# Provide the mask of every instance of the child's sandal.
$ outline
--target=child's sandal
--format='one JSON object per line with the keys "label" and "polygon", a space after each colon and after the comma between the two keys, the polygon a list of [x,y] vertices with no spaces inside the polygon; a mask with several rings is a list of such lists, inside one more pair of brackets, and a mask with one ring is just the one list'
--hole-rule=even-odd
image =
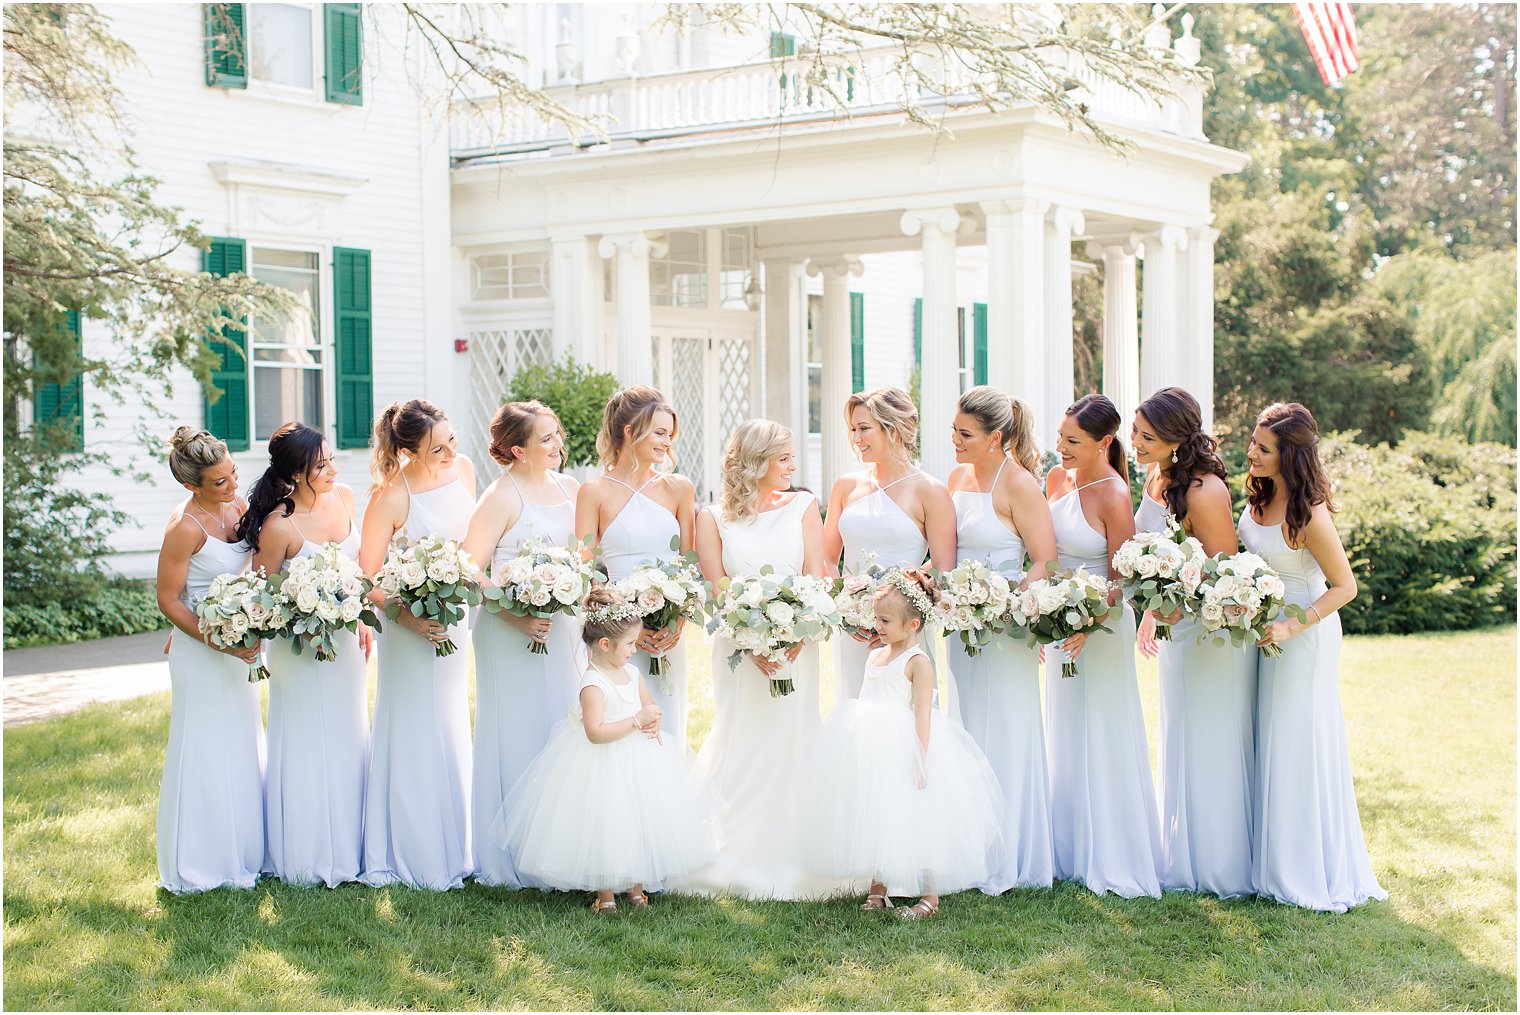
{"label": "child's sandal", "polygon": [[593,897],[590,908],[593,913],[599,915],[605,915],[611,913],[616,912],[617,908],[615,899],[603,900]]}
{"label": "child's sandal", "polygon": [[649,908],[650,903],[647,895],[643,892],[629,892],[627,895],[627,901],[630,908],[640,909]]}
{"label": "child's sandal", "polygon": [[860,907],[861,911],[866,912],[892,909],[893,905],[889,897],[883,893],[871,893]]}
{"label": "child's sandal", "polygon": [[925,899],[921,899],[910,907],[897,909],[896,914],[899,918],[910,921],[919,921],[935,915],[939,908],[938,903]]}

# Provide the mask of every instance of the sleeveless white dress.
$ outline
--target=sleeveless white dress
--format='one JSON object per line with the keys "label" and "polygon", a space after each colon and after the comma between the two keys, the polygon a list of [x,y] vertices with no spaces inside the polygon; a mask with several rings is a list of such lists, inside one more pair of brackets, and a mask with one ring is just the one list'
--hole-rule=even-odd
{"label": "sleeveless white dress", "polygon": [[[494,844],[505,851],[526,885],[551,889],[624,891],[639,883],[648,887],[712,861],[708,824],[688,781],[683,752],[667,735],[660,744],[639,731],[602,745],[591,742],[585,733],[578,693],[575,704],[555,728],[545,748],[511,790],[489,830]],[[599,687],[605,698],[604,722],[618,722],[640,711],[640,675],[631,664],[623,669],[628,680],[620,685],[589,665],[579,687]]]}
{"label": "sleeveless white dress", "polygon": [[[1050,764],[1055,878],[1079,881],[1096,893],[1112,892],[1123,897],[1160,896],[1160,850],[1158,821],[1135,664],[1135,619],[1126,603],[1118,616],[1110,615],[1107,632],[1090,636],[1077,660],[1078,675],[1067,679],[1059,676],[1065,655],[1055,646],[1046,647],[1047,724]],[[1084,518],[1079,487],[1050,504],[1061,568],[1084,566],[1089,573],[1108,576],[1108,541]]]}
{"label": "sleeveless white dress", "polygon": [[890,895],[950,894],[983,884],[1003,866],[1002,792],[985,756],[955,718],[932,710],[927,753],[919,742],[912,702],[912,683],[905,670],[911,657],[929,655],[915,644],[885,665],[872,661],[886,650],[878,648],[868,660],[859,697],[841,702],[825,727],[807,766],[808,777],[802,803],[803,863],[821,876],[885,884]]}
{"label": "sleeveless white dress", "polygon": [[[399,882],[418,889],[445,890],[460,886],[473,868],[470,820],[471,757],[466,655],[462,650],[439,658],[430,642],[392,620],[381,635],[372,756],[366,789],[363,881],[375,887]],[[409,495],[409,513],[398,535],[414,540],[431,534],[462,541],[475,503],[458,479],[435,489]],[[448,635],[461,650],[468,638],[469,615],[448,629]]]}
{"label": "sleeveless white dress", "polygon": [[[1201,623],[1187,617],[1172,627],[1171,639],[1159,643],[1161,726],[1160,764],[1162,888],[1167,891],[1203,891],[1225,898],[1251,895],[1252,796],[1255,772],[1256,651],[1231,645],[1197,644]],[[1163,505],[1144,493],[1135,518],[1136,531],[1165,532],[1168,512]]]}
{"label": "sleeveless white dress", "polygon": [[[159,885],[178,895],[222,887],[253,888],[263,866],[265,847],[263,792],[265,741],[258,686],[248,681],[248,664],[177,630],[172,636],[168,659],[172,691],[172,704],[156,827]],[[203,546],[190,557],[182,602],[193,610],[218,575],[246,571],[252,554],[244,542],[230,544],[207,535]]]}
{"label": "sleeveless white dress", "polygon": [[[694,774],[700,788],[718,802],[717,825],[722,846],[714,863],[669,889],[707,894],[729,894],[758,899],[803,899],[824,897],[857,887],[813,875],[795,863],[801,847],[797,814],[805,775],[804,762],[820,728],[817,646],[807,643],[790,669],[796,692],[772,699],[768,680],[747,657],[732,671],[727,660],[734,647],[727,639],[715,638],[712,650],[712,675],[715,704],[713,729],[699,752]],[[722,540],[723,569],[731,577],[756,574],[767,563],[780,575],[800,574],[804,559],[803,514],[816,504],[811,494],[799,491],[784,506],[735,523],[727,521],[712,507]]]}
{"label": "sleeveless white dress", "polygon": [[[557,613],[552,620],[544,654],[531,653],[529,637],[502,617],[482,611],[474,627],[476,699],[472,805],[475,881],[490,885],[523,887],[507,852],[490,833],[490,826],[509,791],[543,748],[555,724],[563,720],[578,694],[578,676],[584,660],[580,619]],[[534,538],[564,547],[574,533],[574,502],[561,486],[563,501],[537,505],[522,499],[520,517],[499,539],[489,564],[493,568],[518,556],[526,540]],[[503,474],[516,486],[510,470]]]}
{"label": "sleeveless white dress", "polygon": [[[1283,903],[1337,913],[1372,899],[1388,898],[1373,874],[1357,809],[1339,690],[1339,659],[1343,629],[1337,612],[1281,644],[1281,657],[1260,656],[1254,825],[1253,887],[1257,893]],[[1287,602],[1308,608],[1327,588],[1323,572],[1307,548],[1291,549],[1280,527],[1256,523],[1247,507],[1237,526],[1243,547],[1263,557],[1285,582]]]}
{"label": "sleeveless white dress", "polygon": [[[996,639],[976,656],[969,656],[958,634],[946,638],[947,660],[956,679],[961,722],[988,759],[1002,789],[1002,798],[997,809],[1003,828],[1004,862],[980,888],[988,894],[998,894],[1015,886],[1050,887],[1053,879],[1049,777],[1041,713],[1038,650],[1007,634]],[[952,494],[957,520],[957,563],[968,558],[986,563],[1016,584],[1022,579],[1026,554],[1024,543],[996,514],[992,493],[960,489]]]}
{"label": "sleeveless white dress", "polygon": [[[914,471],[845,506],[840,512],[838,526],[844,547],[844,567],[848,572],[860,567],[867,553],[875,553],[875,563],[884,568],[921,566],[928,553],[927,539],[917,525],[885,491],[918,473]],[[859,696],[870,647],[841,632],[835,636],[835,701],[841,701]]]}
{"label": "sleeveless white dress", "polygon": [[[670,560],[678,556],[680,551],[671,549],[673,539],[679,541],[680,530],[678,520],[669,510],[643,493],[643,485],[636,489],[609,475],[604,477],[629,489],[631,496],[603,533],[600,542],[605,566],[611,582],[621,581],[640,566]],[[644,678],[653,699],[663,711],[662,731],[684,750],[686,746],[687,698],[686,652],[683,639],[664,656],[669,667],[663,678],[649,675],[650,654],[642,651],[635,653],[630,662]]]}
{"label": "sleeveless white dress", "polygon": [[[270,692],[268,723],[268,760],[265,794],[267,849],[266,869],[287,883],[306,886],[324,884],[329,887],[358,879],[362,867],[365,787],[370,751],[370,736],[366,663],[356,632],[339,631],[334,638],[337,658],[321,663],[307,650],[297,657],[283,640],[269,650]],[[358,528],[351,522],[349,534],[339,545],[342,555],[357,560],[359,545]],[[322,546],[304,538],[298,557],[319,553]]]}

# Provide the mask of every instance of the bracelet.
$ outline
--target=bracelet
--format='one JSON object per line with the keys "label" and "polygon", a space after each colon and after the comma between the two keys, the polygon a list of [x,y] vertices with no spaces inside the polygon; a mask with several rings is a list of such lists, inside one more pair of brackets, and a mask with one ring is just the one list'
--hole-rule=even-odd
{"label": "bracelet", "polygon": [[1322,621],[1323,617],[1315,606],[1312,604],[1306,608],[1313,611],[1315,615],[1315,622],[1317,623]]}

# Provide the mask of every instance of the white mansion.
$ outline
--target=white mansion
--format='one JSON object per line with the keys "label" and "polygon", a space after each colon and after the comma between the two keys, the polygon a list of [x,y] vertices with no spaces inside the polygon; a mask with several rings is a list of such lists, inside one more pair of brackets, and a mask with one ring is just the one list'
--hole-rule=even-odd
{"label": "white mansion", "polygon": [[[906,122],[891,51],[839,54],[846,110],[808,88],[786,28],[745,36],[712,26],[654,27],[661,5],[519,4],[510,41],[528,56],[527,77],[569,107],[608,123],[596,144],[529,119],[495,131],[456,110],[447,125],[420,85],[427,77],[397,4],[117,4],[104,9],[142,64],[118,77],[145,169],[162,180],[159,200],[181,207],[216,239],[205,263],[211,270],[244,271],[293,291],[312,309],[309,320],[253,321],[247,360],[217,375],[228,395],[211,407],[188,375],[173,388],[173,418],[149,421],[156,432],[204,420],[237,449],[245,483],[263,469],[263,442],[280,423],[296,417],[329,431],[345,483],[367,487],[367,432],[374,409],[391,400],[423,395],[446,408],[484,477],[497,471],[482,453],[486,424],[518,364],[572,353],[624,381],[658,384],[679,409],[678,460],[705,498],[713,492],[723,436],[743,418],[768,415],[799,433],[806,485],[819,490],[850,463],[840,408],[850,390],[907,382],[920,364],[925,468],[943,477],[951,462],[947,423],[962,388],[986,380],[1033,406],[1046,447],[1073,392],[1072,276],[1100,270],[1104,285],[1103,388],[1125,411],[1157,386],[1184,384],[1211,409],[1213,307],[1210,181],[1246,160],[1202,137],[1202,88],[1188,84],[1155,105],[1075,65],[1072,69],[1097,117],[1132,144],[1121,156],[1030,106],[997,113],[941,96],[910,97],[945,118],[953,138]],[[169,508],[184,493],[155,462],[153,486],[97,474],[86,477],[140,521],[114,535],[122,571],[149,574]],[[141,457],[130,406],[87,424],[83,440]],[[1142,44],[1199,59],[1187,25],[1153,27]],[[242,24],[243,54],[234,62],[208,44],[209,25],[226,18]],[[99,323],[85,322],[83,340],[90,355],[114,341]]]}

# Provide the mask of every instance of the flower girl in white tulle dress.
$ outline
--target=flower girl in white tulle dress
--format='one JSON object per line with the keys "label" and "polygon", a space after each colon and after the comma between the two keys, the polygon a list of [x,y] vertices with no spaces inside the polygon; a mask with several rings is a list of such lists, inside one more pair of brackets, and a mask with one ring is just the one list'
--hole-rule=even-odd
{"label": "flower girl in white tulle dress", "polygon": [[524,884],[537,888],[595,891],[592,910],[598,914],[616,911],[615,893],[626,892],[632,908],[648,906],[643,884],[665,882],[711,861],[713,854],[704,816],[688,783],[681,747],[661,735],[662,714],[636,669],[628,664],[643,626],[638,611],[608,587],[598,587],[587,597],[583,637],[590,659],[569,717],[555,727],[545,747],[507,795],[490,832],[510,856]]}
{"label": "flower girl in white tulle dress", "polygon": [[1003,799],[995,773],[973,739],[955,719],[934,710],[935,669],[930,658],[917,644],[919,630],[932,610],[934,579],[920,569],[893,569],[879,587],[875,599],[876,627],[885,644],[868,655],[860,698],[842,701],[826,726],[809,768],[811,789],[803,803],[806,864],[823,876],[873,882],[863,910],[892,909],[891,896],[923,896],[917,904],[896,910],[899,917],[922,920],[939,909],[939,897],[979,885],[1001,866],[1005,849],[998,818]]}

